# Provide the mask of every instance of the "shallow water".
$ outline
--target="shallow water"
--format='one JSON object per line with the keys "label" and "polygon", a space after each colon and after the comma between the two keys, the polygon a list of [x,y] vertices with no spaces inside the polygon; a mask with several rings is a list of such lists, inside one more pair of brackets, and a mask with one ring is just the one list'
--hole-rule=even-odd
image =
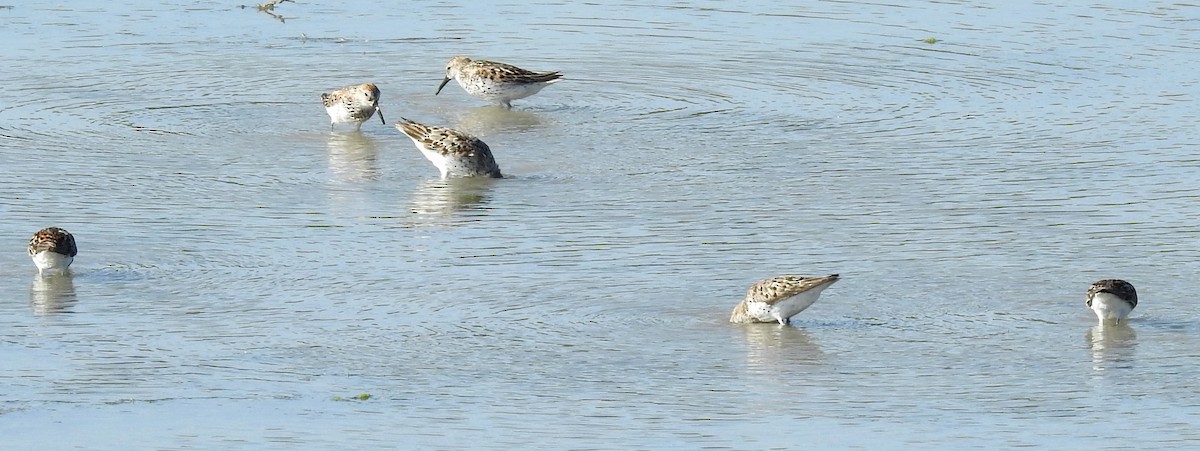
{"label": "shallow water", "polygon": [[[386,10],[371,2],[281,3],[273,16],[229,3],[67,2],[0,8],[0,212],[7,251],[0,254],[0,425],[5,448],[175,449],[194,448],[819,448],[1178,447],[1199,441],[1199,309],[1191,300],[1200,266],[1196,133],[1200,9],[1158,1],[1141,8],[1003,2],[744,4],[686,2],[669,5],[421,2]],[[561,70],[568,78],[506,111],[484,105],[453,85],[434,97],[446,59],[456,54],[490,58],[537,70]],[[488,141],[507,179],[445,180],[390,123],[402,117],[464,129]],[[777,273],[833,274],[844,276],[789,327],[728,325],[728,313],[751,282]],[[379,84],[388,123],[331,131],[317,94],[363,80]],[[39,278],[22,249],[30,233],[49,224],[72,230],[82,250],[69,277]],[[1082,300],[1091,281],[1122,277],[1138,286],[1141,303],[1127,326],[1098,328]]]}

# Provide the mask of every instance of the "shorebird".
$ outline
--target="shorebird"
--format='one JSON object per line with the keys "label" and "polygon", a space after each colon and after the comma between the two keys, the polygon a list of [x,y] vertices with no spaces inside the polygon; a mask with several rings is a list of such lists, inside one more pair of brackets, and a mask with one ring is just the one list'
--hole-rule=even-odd
{"label": "shorebird", "polygon": [[531,96],[550,84],[557,82],[563,76],[558,72],[534,72],[504,63],[480,60],[473,60],[464,56],[455,56],[447,64],[445,77],[435,94],[436,96],[452,78],[468,93],[483,100],[494,102],[511,109],[511,101]]}
{"label": "shorebird", "polygon": [[77,254],[77,248],[73,235],[64,229],[56,227],[47,227],[35,233],[28,244],[28,253],[39,270],[39,273],[65,272]]}
{"label": "shorebird", "polygon": [[425,125],[404,118],[396,127],[408,136],[425,157],[431,161],[440,171],[443,178],[450,176],[477,177],[475,176],[498,178],[503,177],[488,146],[476,137],[448,128]]}
{"label": "shorebird", "polygon": [[369,83],[346,87],[321,95],[322,101],[331,121],[331,130],[337,123],[354,123],[356,130],[360,128],[362,123],[370,119],[377,111],[382,123],[386,124],[381,110],[378,105],[380,98],[380,92],[376,85]]}
{"label": "shorebird", "polygon": [[790,324],[790,318],[811,306],[818,298],[821,292],[840,279],[838,274],[815,277],[789,275],[785,275],[768,278],[753,284],[746,293],[745,297],[733,310],[730,321],[736,323],[777,322],[782,325]]}
{"label": "shorebird", "polygon": [[1086,305],[1092,309],[1101,323],[1109,319],[1113,319],[1117,325],[1130,314],[1137,304],[1137,294],[1133,285],[1126,281],[1118,279],[1106,279],[1095,282],[1089,289],[1087,295]]}

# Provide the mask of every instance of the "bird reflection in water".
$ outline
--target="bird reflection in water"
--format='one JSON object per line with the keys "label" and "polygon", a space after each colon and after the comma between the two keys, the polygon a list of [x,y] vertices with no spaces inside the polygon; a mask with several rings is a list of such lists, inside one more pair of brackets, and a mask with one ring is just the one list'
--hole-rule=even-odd
{"label": "bird reflection in water", "polygon": [[488,198],[488,194],[498,179],[483,177],[453,177],[442,179],[429,179],[422,183],[413,194],[410,206],[411,212],[417,215],[438,218],[452,218],[459,212],[474,211],[484,211]]}
{"label": "bird reflection in water", "polygon": [[371,137],[358,132],[334,132],[329,134],[327,144],[330,171],[337,180],[348,182],[358,181],[375,180],[379,178],[380,173],[377,160],[377,145]]}
{"label": "bird reflection in water", "polygon": [[807,331],[796,327],[773,324],[753,324],[735,328],[743,331],[747,348],[746,353],[747,370],[753,374],[762,376],[781,377],[780,383],[789,383],[787,375],[795,371],[798,365],[822,365],[826,357],[818,345],[814,342]]}
{"label": "bird reflection in water", "polygon": [[455,118],[455,128],[477,136],[490,136],[505,132],[523,131],[535,128],[542,124],[542,119],[537,113],[528,111],[509,110],[499,106],[484,106],[465,110]]}
{"label": "bird reflection in water", "polygon": [[1137,338],[1135,330],[1125,322],[1119,325],[1100,323],[1089,328],[1085,338],[1091,350],[1093,369],[1099,371],[1120,367],[1129,367],[1132,363]]}
{"label": "bird reflection in water", "polygon": [[30,304],[34,314],[40,316],[67,312],[77,301],[72,274],[68,272],[63,274],[43,275],[34,276],[30,290]]}

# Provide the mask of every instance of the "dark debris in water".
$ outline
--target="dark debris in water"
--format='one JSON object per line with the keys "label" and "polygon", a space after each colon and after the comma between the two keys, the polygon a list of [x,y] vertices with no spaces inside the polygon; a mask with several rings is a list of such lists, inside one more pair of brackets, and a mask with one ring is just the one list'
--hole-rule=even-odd
{"label": "dark debris in water", "polygon": [[[399,38],[372,40],[369,42],[380,43],[400,43],[423,42],[431,42],[454,41],[461,40],[461,37],[449,37],[427,38],[415,37],[413,38]],[[306,41],[340,43],[355,42],[359,40],[342,37],[317,37],[309,36],[304,33],[299,36],[291,38],[297,40],[307,42]]]}
{"label": "dark debris in water", "polygon": [[285,2],[295,2],[292,0],[269,0],[269,1],[256,5],[239,5],[239,8],[244,9],[253,7],[258,11],[263,12],[280,21],[281,22],[285,22],[285,18],[282,16],[274,13],[275,6]]}
{"label": "dark debris in water", "polygon": [[136,131],[162,135],[176,135],[191,136],[192,134],[185,132],[174,131],[144,126],[136,124],[130,124],[131,128]]}

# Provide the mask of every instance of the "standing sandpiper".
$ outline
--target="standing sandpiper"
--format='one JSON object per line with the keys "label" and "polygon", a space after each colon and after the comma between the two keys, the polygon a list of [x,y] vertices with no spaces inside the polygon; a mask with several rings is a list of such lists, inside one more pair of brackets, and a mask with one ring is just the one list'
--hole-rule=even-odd
{"label": "standing sandpiper", "polygon": [[497,178],[503,177],[488,146],[482,141],[472,136],[452,129],[421,124],[402,118],[402,122],[395,126],[408,136],[422,153],[428,159],[440,170],[443,178],[450,176],[475,177],[479,176]]}
{"label": "standing sandpiper", "polygon": [[839,279],[839,275],[833,274],[828,276],[813,277],[789,275],[777,276],[759,281],[750,287],[745,297],[733,310],[730,321],[736,323],[777,322],[782,325],[790,323],[790,318],[812,305],[818,298],[821,292]]}
{"label": "standing sandpiper", "polygon": [[362,123],[369,119],[378,111],[382,123],[386,124],[382,112],[379,108],[380,91],[373,83],[365,83],[364,84],[342,88],[329,93],[323,93],[321,97],[325,108],[331,120],[331,130],[337,123],[354,123],[356,130],[360,128]]}
{"label": "standing sandpiper", "polygon": [[487,101],[495,102],[507,108],[511,108],[511,101],[531,96],[550,84],[558,81],[563,76],[558,72],[534,72],[510,65],[496,62],[470,59],[464,56],[456,56],[447,63],[446,74],[435,95],[439,94],[446,84],[453,79],[469,94]]}
{"label": "standing sandpiper", "polygon": [[1136,290],[1133,285],[1126,281],[1118,279],[1106,279],[1095,282],[1089,289],[1087,295],[1086,305],[1094,311],[1098,319],[1102,323],[1109,319],[1113,319],[1118,324],[1129,315],[1138,303]]}
{"label": "standing sandpiper", "polygon": [[28,246],[28,253],[39,270],[39,273],[62,273],[66,271],[77,254],[77,248],[73,235],[64,229],[55,227],[48,227],[36,232],[31,239]]}

